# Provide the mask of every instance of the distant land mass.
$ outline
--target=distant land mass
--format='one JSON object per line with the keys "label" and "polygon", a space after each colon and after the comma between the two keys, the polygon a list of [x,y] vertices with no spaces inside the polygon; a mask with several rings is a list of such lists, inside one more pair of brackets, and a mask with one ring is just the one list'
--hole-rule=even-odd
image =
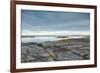
{"label": "distant land mass", "polygon": [[64,38],[65,36],[65,38],[69,36],[90,36],[88,35],[24,35],[20,36],[23,38],[26,37],[24,38],[31,37],[38,37],[36,36],[41,37],[46,37],[44,36],[49,37],[54,37],[61,38],[59,37]]}

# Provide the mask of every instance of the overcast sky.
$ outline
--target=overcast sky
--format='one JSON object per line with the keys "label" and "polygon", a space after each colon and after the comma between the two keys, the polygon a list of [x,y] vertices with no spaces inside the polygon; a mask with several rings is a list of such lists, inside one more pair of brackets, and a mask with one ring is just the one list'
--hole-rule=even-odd
{"label": "overcast sky", "polygon": [[22,21],[21,19],[22,29],[22,35],[24,32],[24,34],[28,32],[38,32],[42,31],[40,32],[45,31],[51,32],[58,31],[78,31],[78,32],[80,31],[85,32],[89,32],[90,28],[90,20],[89,22],[90,18],[90,14],[88,13],[71,12],[66,12],[50,11],[46,11],[30,10],[21,10],[21,17]]}

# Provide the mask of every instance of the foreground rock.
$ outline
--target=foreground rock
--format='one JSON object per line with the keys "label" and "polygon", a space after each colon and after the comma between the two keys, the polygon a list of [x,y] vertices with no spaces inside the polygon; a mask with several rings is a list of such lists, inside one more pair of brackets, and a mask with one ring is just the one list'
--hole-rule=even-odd
{"label": "foreground rock", "polygon": [[63,61],[78,60],[85,60],[90,59],[90,43],[89,45],[90,41],[89,38],[82,38],[80,39],[75,39],[63,40],[52,42],[47,41],[42,43],[36,44],[38,43],[22,43],[21,56],[21,61],[22,63],[29,62],[42,62],[57,61]]}

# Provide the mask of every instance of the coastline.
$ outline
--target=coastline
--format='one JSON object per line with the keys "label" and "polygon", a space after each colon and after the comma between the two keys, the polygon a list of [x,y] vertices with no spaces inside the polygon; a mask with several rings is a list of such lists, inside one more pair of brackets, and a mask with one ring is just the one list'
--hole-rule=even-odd
{"label": "coastline", "polygon": [[[78,60],[85,60],[90,59],[90,43],[89,45],[90,41],[89,36],[85,36],[84,38],[81,38],[67,39],[68,40],[64,39],[55,41],[47,41],[40,43],[31,42],[25,43],[22,42],[21,47],[22,48],[21,51],[21,61],[22,63],[31,62],[42,62],[57,61],[63,61]],[[63,37],[58,37],[61,38]]]}

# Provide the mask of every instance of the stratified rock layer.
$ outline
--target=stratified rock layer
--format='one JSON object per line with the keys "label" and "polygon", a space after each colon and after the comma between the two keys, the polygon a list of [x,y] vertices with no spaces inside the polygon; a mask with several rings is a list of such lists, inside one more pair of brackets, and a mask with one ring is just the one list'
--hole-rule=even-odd
{"label": "stratified rock layer", "polygon": [[63,61],[78,60],[85,60],[90,59],[90,43],[89,45],[90,41],[89,38],[82,38],[80,39],[75,39],[63,40],[51,42],[47,41],[42,43],[22,43],[21,56],[21,61],[22,63],[31,62],[43,62],[58,61]]}

